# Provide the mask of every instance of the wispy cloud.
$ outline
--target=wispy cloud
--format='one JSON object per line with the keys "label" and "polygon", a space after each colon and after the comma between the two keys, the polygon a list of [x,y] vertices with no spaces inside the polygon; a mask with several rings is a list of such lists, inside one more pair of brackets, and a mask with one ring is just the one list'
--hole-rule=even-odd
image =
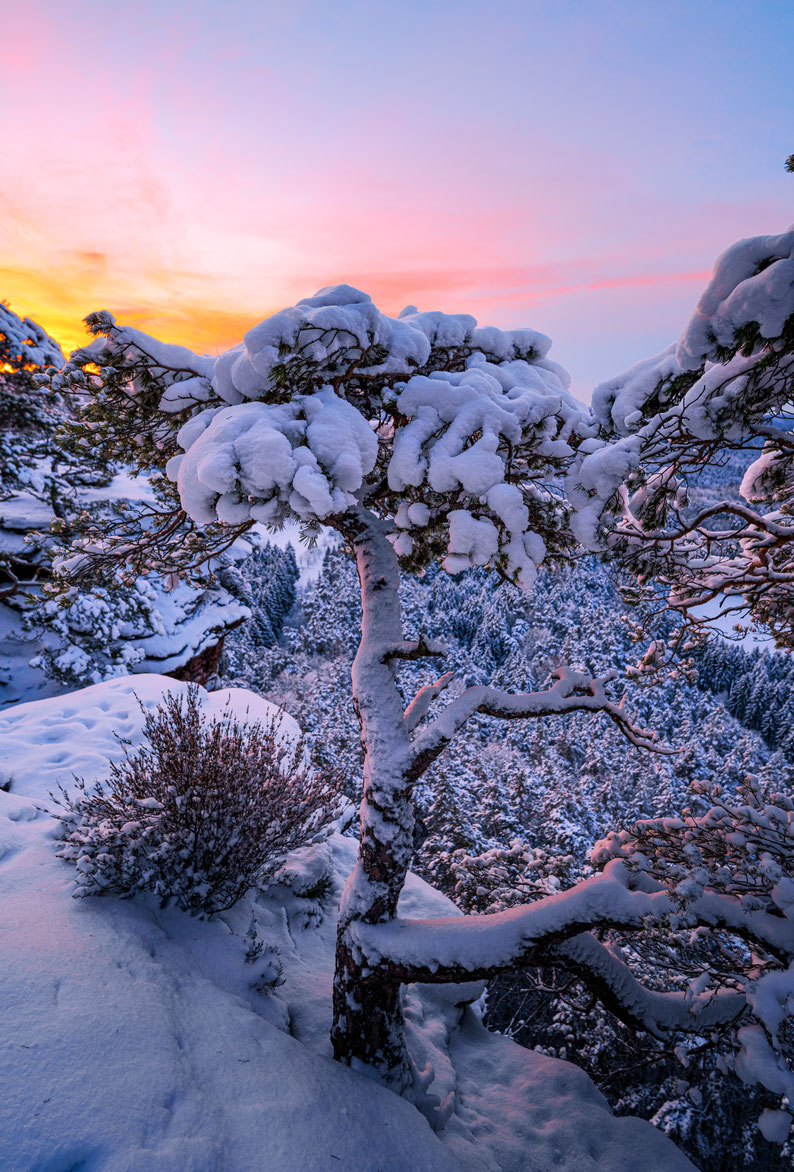
{"label": "wispy cloud", "polygon": [[710,275],[709,271],[630,273],[592,280],[595,261],[518,268],[413,270],[384,273],[351,270],[317,275],[290,274],[288,281],[274,280],[269,290],[265,284],[256,300],[241,300],[218,304],[216,284],[211,273],[143,270],[135,278],[120,282],[106,253],[84,251],[60,256],[58,268],[38,270],[19,266],[0,266],[0,286],[18,311],[35,317],[69,349],[84,343],[82,316],[95,309],[108,308],[120,319],[156,335],[211,353],[236,343],[251,325],[290,302],[313,293],[318,286],[345,281],[365,289],[385,312],[397,313],[406,303],[418,304],[422,309],[442,306],[452,312],[468,312],[479,318],[498,317],[503,307],[534,309],[555,299],[636,288],[653,289],[703,285]]}

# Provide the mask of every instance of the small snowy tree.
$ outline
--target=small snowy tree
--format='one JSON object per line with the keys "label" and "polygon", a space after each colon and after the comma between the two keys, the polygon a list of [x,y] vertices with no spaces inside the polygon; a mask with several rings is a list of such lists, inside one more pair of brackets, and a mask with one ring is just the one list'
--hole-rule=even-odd
{"label": "small snowy tree", "polygon": [[30,575],[21,535],[15,540],[2,533],[8,502],[21,492],[32,490],[52,499],[56,497],[57,487],[47,461],[50,452],[49,439],[55,428],[65,420],[67,408],[62,397],[53,396],[47,401],[33,385],[32,372],[63,365],[63,356],[56,342],[31,320],[18,317],[4,301],[0,301],[0,599],[16,598],[24,585],[29,585]]}
{"label": "small snowy tree", "polygon": [[[182,583],[174,590],[156,578],[131,580],[122,572],[91,589],[75,590],[55,600],[46,598],[50,567],[50,527],[56,527],[64,537],[91,517],[110,525],[133,512],[146,511],[147,484],[143,477],[134,494],[142,498],[140,510],[129,499],[132,491],[123,467],[105,461],[102,447],[84,443],[67,451],[58,441],[59,434],[76,426],[81,396],[44,395],[35,378],[46,367],[57,370],[65,362],[59,347],[36,323],[18,316],[0,301],[0,625],[6,634],[6,659],[0,667],[0,704],[31,699],[53,679],[59,687],[76,688],[131,671],[156,670],[194,674],[204,683],[211,674],[213,656],[220,655],[224,633],[243,621],[248,612],[235,588],[233,565],[225,569],[231,579],[228,590],[208,575],[195,586]],[[247,546],[226,555],[228,561],[243,559]]]}
{"label": "small snowy tree", "polygon": [[52,382],[56,390],[77,387],[92,397],[75,434],[112,452],[134,443],[140,466],[163,470],[162,512],[145,529],[105,530],[96,525],[79,536],[59,567],[65,583],[87,581],[120,565],[186,575],[257,522],[272,527],[294,518],[311,532],[321,523],[337,531],[357,566],[362,602],[361,638],[352,669],[353,697],[364,753],[359,855],[341,899],[334,990],[333,1046],[339,1060],[375,1071],[398,1090],[409,1090],[412,1071],[403,1036],[399,987],[408,982],[466,982],[563,955],[636,1021],[696,1027],[737,1014],[736,998],[662,997],[643,988],[587,927],[640,929],[646,917],[670,907],[670,894],[637,887],[623,859],[614,859],[602,874],[547,899],[490,915],[415,922],[399,919],[396,908],[413,852],[413,788],[465,725],[480,714],[507,721],[583,712],[602,713],[637,747],[658,748],[652,735],[636,727],[607,693],[608,680],[564,667],[548,689],[516,694],[482,683],[462,688],[449,670],[407,699],[399,688],[402,663],[445,658],[445,647],[426,634],[406,638],[398,589],[401,568],[418,573],[435,560],[452,574],[476,565],[528,589],[542,561],[565,558],[577,545],[560,480],[593,430],[584,410],[568,393],[566,374],[546,357],[549,339],[531,331],[478,328],[473,318],[406,310],[395,320],[380,313],[364,293],[338,285],[277,314],[251,330],[240,345],[216,359],[201,358],[117,325],[106,312],[87,319],[97,341],[76,353]]}

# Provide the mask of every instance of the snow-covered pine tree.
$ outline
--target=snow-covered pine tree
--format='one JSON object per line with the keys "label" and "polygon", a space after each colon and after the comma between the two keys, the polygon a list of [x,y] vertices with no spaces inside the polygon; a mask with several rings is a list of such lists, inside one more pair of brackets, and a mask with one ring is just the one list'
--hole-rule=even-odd
{"label": "snow-covered pine tree", "polygon": [[[275,527],[293,518],[313,531],[320,522],[337,531],[356,563],[361,591],[361,636],[352,669],[352,693],[364,751],[360,850],[341,901],[334,996],[333,1049],[340,1060],[372,1069],[397,1089],[408,1090],[412,1079],[400,1008],[400,985],[487,979],[521,965],[566,964],[633,1023],[653,1032],[674,1029],[704,1031],[732,1022],[752,1005],[751,993],[731,986],[712,995],[686,990],[665,994],[644,987],[616,952],[586,928],[642,932],[647,921],[675,914],[679,897],[659,878],[651,882],[619,852],[599,874],[545,899],[484,916],[410,922],[397,917],[397,904],[413,852],[414,794],[422,778],[464,728],[478,716],[508,721],[601,712],[636,746],[659,749],[653,736],[634,725],[608,694],[606,679],[561,666],[551,687],[514,692],[480,679],[467,684],[447,672],[420,687],[406,706],[399,670],[446,655],[446,648],[423,630],[405,631],[399,596],[400,569],[419,572],[437,562],[452,574],[476,565],[528,589],[542,561],[564,558],[576,544],[560,482],[581,447],[592,443],[590,420],[567,391],[564,374],[545,357],[549,340],[531,332],[479,329],[471,318],[405,311],[397,320],[381,315],[366,296],[345,286],[327,289],[249,330],[243,343],[213,361],[161,344],[100,314],[88,319],[97,341],[74,355],[53,386],[79,386],[93,395],[82,424],[110,454],[135,434],[140,466],[162,469],[175,489],[162,488],[163,510],[146,531],[92,529],[79,537],[59,567],[65,582],[86,581],[119,565],[190,573],[258,522]],[[728,888],[693,893],[686,912],[700,927],[734,932],[783,958],[787,955],[774,907],[746,908]],[[552,751],[582,765],[587,751],[556,731]],[[500,638],[498,654],[506,670],[519,645]]]}
{"label": "snow-covered pine tree", "polygon": [[[110,457],[136,436],[139,466],[164,472],[163,507],[146,529],[93,526],[76,539],[58,568],[64,582],[81,583],[116,569],[190,573],[257,523],[276,526],[291,518],[312,529],[322,523],[336,530],[357,563],[362,603],[361,639],[353,664],[353,696],[365,752],[360,854],[341,903],[334,999],[333,1047],[340,1060],[367,1065],[400,1090],[412,1081],[403,1033],[399,991],[405,981],[468,979],[520,963],[549,934],[565,933],[564,921],[524,935],[495,922],[493,934],[470,931],[469,923],[408,926],[409,952],[403,952],[394,917],[413,850],[413,791],[419,779],[477,712],[509,720],[583,711],[605,713],[634,745],[656,746],[608,695],[605,681],[562,667],[550,688],[514,695],[483,683],[465,687],[441,707],[453,673],[421,687],[406,708],[398,686],[400,664],[444,657],[444,647],[423,633],[406,639],[398,591],[400,566],[416,571],[438,560],[451,574],[478,564],[528,589],[542,561],[562,557],[575,546],[558,480],[591,428],[561,369],[546,357],[550,341],[534,331],[482,329],[470,317],[408,311],[388,319],[357,289],[329,288],[253,328],[241,345],[212,361],[117,325],[106,312],[86,319],[97,340],[77,353],[52,380],[54,389],[77,388],[92,399],[72,437],[96,442]],[[626,891],[611,880],[601,890],[623,900]]]}
{"label": "snow-covered pine tree", "polygon": [[[637,670],[647,673],[696,648],[705,633],[728,620],[757,624],[787,651],[794,642],[794,228],[784,233],[741,240],[718,258],[712,278],[677,344],[596,388],[592,403],[600,434],[581,448],[567,486],[577,514],[571,525],[588,548],[600,550],[632,572],[639,586],[629,594],[679,614],[680,624],[665,641],[653,641]],[[794,1002],[792,911],[785,902],[794,866],[788,843],[794,832],[790,793],[764,786],[751,776],[743,781],[737,798],[730,790],[704,786],[708,808],[697,815],[687,808],[680,819],[657,822],[627,834],[637,865],[669,885],[674,859],[680,876],[675,890],[683,902],[704,892],[710,898],[733,895],[735,904],[781,920],[765,945],[750,932],[744,939],[759,948],[752,980],[744,974],[756,1023],[740,1030],[736,1068],[744,1080],[791,1097],[790,1005]],[[757,655],[754,669],[727,681],[730,708],[773,747],[789,738],[781,720],[787,692],[776,687],[768,666]],[[710,865],[698,864],[698,844],[712,835]],[[778,1009],[770,1015],[765,999],[772,991]],[[686,671],[696,668],[696,656],[689,656]],[[784,847],[770,845],[779,831]],[[653,860],[654,851],[665,861],[658,868]]]}
{"label": "snow-covered pine tree", "polygon": [[256,544],[250,555],[239,564],[221,569],[217,575],[220,583],[250,608],[251,618],[235,630],[225,641],[225,672],[232,678],[247,676],[251,665],[261,661],[263,650],[274,646],[279,638],[286,618],[296,601],[296,585],[299,574],[294,552],[289,544],[284,551],[266,542]]}
{"label": "snow-covered pine tree", "polygon": [[27,519],[16,522],[16,497],[36,493],[41,498],[40,517],[52,515],[51,500],[56,490],[49,464],[52,453],[52,434],[66,417],[67,408],[62,396],[45,397],[32,383],[32,372],[63,365],[63,356],[57,343],[31,320],[18,317],[5,302],[0,302],[0,526],[3,532],[0,542],[0,598],[9,599],[15,596],[37,576],[24,541]]}
{"label": "snow-covered pine tree", "polygon": [[0,649],[3,661],[0,671],[0,704],[15,703],[58,688],[74,688],[134,670],[159,670],[207,681],[225,633],[246,617],[245,604],[218,584],[205,581],[197,588],[184,584],[169,591],[161,578],[99,584],[94,589],[74,592],[58,602],[41,598],[50,572],[49,531],[53,521],[67,531],[80,523],[81,514],[119,519],[128,503],[124,497],[146,497],[145,477],[134,483],[124,475],[124,468],[104,460],[102,451],[90,445],[68,452],[59,445],[57,435],[77,420],[76,406],[67,395],[46,396],[33,379],[45,366],[58,370],[64,362],[59,346],[34,321],[19,318],[6,304],[0,302]]}

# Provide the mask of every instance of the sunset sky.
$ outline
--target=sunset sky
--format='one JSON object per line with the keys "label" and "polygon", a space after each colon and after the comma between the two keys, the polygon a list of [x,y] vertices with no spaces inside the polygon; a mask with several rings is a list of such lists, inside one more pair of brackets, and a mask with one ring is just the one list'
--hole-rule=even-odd
{"label": "sunset sky", "polygon": [[234,343],[253,322],[323,285],[346,281],[366,289],[387,313],[406,305],[474,313],[484,323],[539,328],[554,337],[552,356],[572,370],[578,394],[587,399],[593,384],[665,345],[680,331],[720,251],[741,236],[783,231],[794,219],[794,179],[782,166],[794,147],[794,3],[721,0],[646,2],[415,0],[228,0],[114,0],[108,5],[69,0],[19,5],[0,0],[3,139],[0,172],[0,293],[18,313],[38,319],[67,349],[83,340],[83,314],[101,307],[164,338],[212,352]]}

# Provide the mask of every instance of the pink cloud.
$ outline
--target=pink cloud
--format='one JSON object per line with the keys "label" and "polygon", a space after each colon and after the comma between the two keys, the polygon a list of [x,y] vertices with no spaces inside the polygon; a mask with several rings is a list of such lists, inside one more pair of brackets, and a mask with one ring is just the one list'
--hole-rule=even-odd
{"label": "pink cloud", "polygon": [[[324,49],[315,44],[286,64],[224,23],[216,46],[201,45],[201,14],[176,7],[164,17],[145,5],[139,21],[123,3],[96,17],[91,10],[36,3],[9,12],[0,49],[0,80],[19,115],[4,126],[4,162],[0,183],[3,295],[71,343],[81,339],[83,313],[105,306],[203,350],[229,344],[249,324],[325,284],[347,281],[364,287],[387,312],[408,304],[470,312],[503,325],[553,323],[569,341],[604,330],[678,333],[716,254],[738,236],[785,227],[784,205],[770,198],[716,201],[643,186],[637,160],[616,142],[608,152],[572,132],[567,140],[553,133],[537,95],[512,118],[495,119],[476,99],[477,71],[471,73],[472,96],[465,108],[440,94],[432,107],[434,74],[420,77],[423,103],[412,100],[411,86],[356,91],[355,79],[340,79],[336,92],[317,91],[312,72]],[[208,83],[207,58],[225,84]],[[456,71],[446,62],[442,81],[451,86]],[[288,23],[289,13],[274,11],[273,21]],[[335,110],[337,91],[349,102]]]}

